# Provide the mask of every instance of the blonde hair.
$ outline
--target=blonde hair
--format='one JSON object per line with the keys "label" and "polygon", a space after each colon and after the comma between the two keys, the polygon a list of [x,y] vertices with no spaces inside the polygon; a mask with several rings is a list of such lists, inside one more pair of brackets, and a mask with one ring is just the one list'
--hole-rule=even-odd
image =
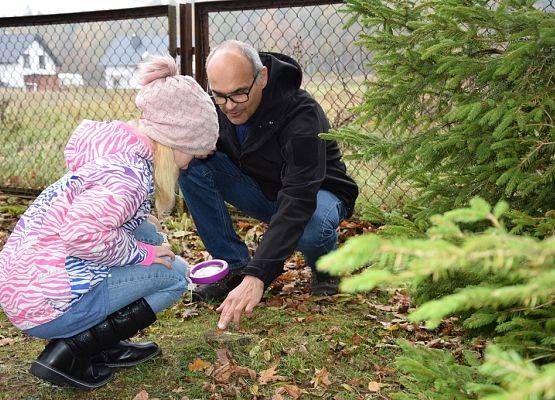
{"label": "blonde hair", "polygon": [[171,212],[175,204],[176,192],[176,186],[179,175],[179,169],[175,161],[173,151],[170,147],[164,145],[158,142],[155,142],[154,161],[153,163],[154,167],[155,201],[155,207],[158,215]]}
{"label": "blonde hair", "polygon": [[[158,216],[171,212],[175,204],[177,182],[179,175],[179,169],[175,161],[172,148],[151,139],[154,144],[153,176],[155,189],[155,208]],[[135,127],[141,132],[141,125],[140,121],[135,120],[127,122],[131,125]]]}

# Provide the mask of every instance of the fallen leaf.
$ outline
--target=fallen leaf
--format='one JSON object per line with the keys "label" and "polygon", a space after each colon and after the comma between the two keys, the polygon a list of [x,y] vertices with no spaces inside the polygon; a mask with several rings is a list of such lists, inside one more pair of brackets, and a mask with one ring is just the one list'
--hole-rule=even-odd
{"label": "fallen leaf", "polygon": [[319,370],[317,369],[315,370],[315,374],[311,382],[312,383],[314,388],[316,388],[322,386],[326,387],[330,385],[331,385],[331,381],[329,379],[329,372],[325,369],[327,368],[323,368]]}
{"label": "fallen leaf", "polygon": [[388,376],[392,375],[396,372],[395,369],[387,367],[388,366],[382,366],[377,364],[373,364],[374,373],[377,375],[382,376]]}
{"label": "fallen leaf", "polygon": [[149,399],[149,395],[147,391],[143,389],[144,390],[142,390],[136,394],[136,396],[132,399],[135,400],[147,400]]}
{"label": "fallen leaf", "polygon": [[269,350],[265,350],[267,351],[264,351],[263,356],[264,360],[269,361],[272,359],[272,356],[270,351]]}
{"label": "fallen leaf", "polygon": [[253,227],[253,223],[249,222],[250,221],[246,221],[238,220],[236,224],[239,230],[240,229],[249,229]]}
{"label": "fallen leaf", "polygon": [[295,289],[295,282],[293,282],[291,283],[285,284],[282,288],[282,292],[285,293],[290,293],[294,291]]}
{"label": "fallen leaf", "polygon": [[333,326],[326,332],[329,334],[337,333],[341,331],[341,328],[338,326]]}
{"label": "fallen leaf", "polygon": [[285,301],[285,298],[283,297],[273,296],[266,300],[265,303],[267,307],[272,307],[279,308],[283,306]]}
{"label": "fallen leaf", "polygon": [[298,387],[294,385],[287,385],[283,387],[289,396],[295,399],[299,398],[301,394],[301,389]]}
{"label": "fallen leaf", "polygon": [[212,363],[203,360],[197,357],[194,361],[188,364],[188,370],[192,372],[197,371],[201,371],[206,369],[210,367]]}
{"label": "fallen leaf", "polygon": [[208,382],[204,382],[203,386],[203,390],[211,393],[215,393],[216,389],[216,385],[212,383]]}
{"label": "fallen leaf", "polygon": [[361,343],[364,339],[363,337],[355,333],[352,337],[351,339],[353,344],[356,346],[360,345]]}
{"label": "fallen leaf", "polygon": [[389,312],[393,311],[393,307],[392,306],[377,304],[372,304],[373,307],[378,310],[383,311]]}
{"label": "fallen leaf", "polygon": [[217,368],[213,371],[211,375],[214,379],[215,380],[220,383],[228,383],[232,374],[233,370],[231,364],[228,363]]}
{"label": "fallen leaf", "polygon": [[258,396],[259,394],[259,389],[258,385],[254,384],[249,389],[250,393],[254,395],[254,396]]}
{"label": "fallen leaf", "polygon": [[370,381],[368,384],[368,390],[375,393],[380,391],[381,385],[379,382],[374,381]]}
{"label": "fallen leaf", "polygon": [[178,230],[171,233],[171,236],[174,238],[181,238],[189,234],[190,233],[182,230]]}
{"label": "fallen leaf", "polygon": [[252,379],[256,379],[256,375],[257,375],[255,371],[247,367],[237,366],[235,366],[233,372],[237,374],[237,375],[246,376],[250,377]]}
{"label": "fallen leaf", "polygon": [[5,346],[9,346],[14,344],[15,343],[15,339],[11,338],[2,338],[4,339],[0,339],[0,347]]}
{"label": "fallen leaf", "polygon": [[196,307],[192,307],[194,308],[185,308],[182,313],[181,316],[181,317],[183,320],[187,320],[199,315],[199,313]]}
{"label": "fallen leaf", "polygon": [[226,348],[221,348],[216,351],[217,359],[217,361],[221,364],[223,364],[230,363],[232,358],[230,351]]}
{"label": "fallen leaf", "polygon": [[358,386],[356,387],[362,386],[362,383],[360,378],[355,378],[347,380],[347,384],[349,384],[351,386]]}
{"label": "fallen leaf", "polygon": [[287,354],[293,354],[298,352],[304,355],[308,355],[309,353],[306,347],[306,343],[304,343],[294,347],[288,349],[284,349],[284,352]]}
{"label": "fallen leaf", "polygon": [[277,365],[275,365],[270,368],[261,372],[258,381],[260,385],[263,385],[269,382],[276,381],[283,381],[287,379],[283,376],[277,375],[276,374]]}

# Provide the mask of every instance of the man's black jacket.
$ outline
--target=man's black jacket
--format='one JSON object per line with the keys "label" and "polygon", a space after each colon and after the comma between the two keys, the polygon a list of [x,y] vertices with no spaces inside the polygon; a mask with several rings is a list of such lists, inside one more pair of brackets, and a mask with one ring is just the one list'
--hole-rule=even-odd
{"label": "man's black jacket", "polygon": [[351,216],[358,193],[358,187],[347,174],[337,142],[321,140],[317,134],[328,131],[329,123],[320,105],[305,91],[300,89],[302,74],[300,66],[290,57],[275,53],[260,53],[263,64],[269,69],[268,83],[263,92],[262,101],[253,116],[248,120],[249,130],[242,148],[237,138],[234,126],[219,109],[220,134],[217,146],[218,150],[223,152],[246,174],[254,178],[267,198],[273,201],[277,200],[277,211],[273,216],[253,258],[244,270],[244,274],[257,277],[263,281],[266,287],[282,272],[285,259],[293,253],[307,223],[315,211],[317,193],[321,188],[332,192],[342,201]]}

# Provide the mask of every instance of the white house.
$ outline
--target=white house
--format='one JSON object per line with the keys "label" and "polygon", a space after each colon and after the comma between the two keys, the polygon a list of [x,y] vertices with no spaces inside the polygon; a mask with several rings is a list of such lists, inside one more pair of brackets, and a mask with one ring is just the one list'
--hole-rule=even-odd
{"label": "white house", "polygon": [[135,89],[140,88],[135,72],[138,64],[150,55],[161,55],[168,54],[168,47],[169,41],[167,36],[138,36],[134,35],[130,37],[118,37],[114,38],[102,57],[100,63],[104,68],[104,75],[105,87],[109,89],[114,89],[118,88],[127,89]]}
{"label": "white house", "polygon": [[48,47],[39,36],[28,34],[4,34],[0,33],[0,86],[11,87],[26,87],[30,90],[34,91],[38,90],[59,89],[59,83],[57,73],[60,66],[59,62]]}
{"label": "white house", "polygon": [[61,86],[64,87],[77,86],[75,87],[84,86],[84,80],[82,75],[77,73],[58,73],[58,77],[60,81]]}

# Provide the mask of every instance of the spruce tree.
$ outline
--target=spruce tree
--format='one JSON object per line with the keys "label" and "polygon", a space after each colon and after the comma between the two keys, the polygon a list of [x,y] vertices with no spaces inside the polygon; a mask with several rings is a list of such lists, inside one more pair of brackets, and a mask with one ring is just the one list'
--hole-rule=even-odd
{"label": "spruce tree", "polygon": [[346,9],[365,28],[358,43],[367,49],[370,55],[369,67],[374,77],[368,81],[363,104],[358,108],[360,124],[331,135],[357,147],[359,157],[365,159],[379,158],[391,172],[388,183],[396,179],[406,182],[417,194],[410,205],[416,219],[426,221],[431,215],[464,205],[475,195],[494,203],[503,199],[509,201],[512,207],[533,217],[544,216],[555,205],[555,123],[553,119],[555,108],[555,14],[536,8],[535,1],[525,0],[484,1],[480,0],[383,1],[379,0],[349,0]]}
{"label": "spruce tree", "polygon": [[[431,226],[422,238],[395,237],[370,234],[349,239],[341,249],[319,259],[318,268],[336,275],[348,275],[341,283],[341,289],[347,292],[368,291],[377,286],[398,286],[409,283],[417,284],[424,279],[452,278],[455,273],[470,271],[478,281],[446,296],[421,304],[408,318],[413,322],[424,321],[429,329],[436,328],[444,317],[455,315],[464,316],[464,326],[471,329],[493,324],[495,346],[488,348],[485,364],[478,369],[475,364],[459,365],[448,356],[422,348],[408,348],[404,344],[405,354],[399,359],[399,367],[405,375],[406,386],[416,397],[403,394],[399,398],[434,399],[473,398],[472,393],[486,399],[547,399],[555,397],[555,287],[555,236],[543,239],[508,233],[502,218],[508,211],[508,203],[500,202],[493,208],[481,198],[474,198],[468,208],[456,209],[433,217]],[[481,374],[474,381],[484,381],[479,385],[466,385],[467,381],[457,379],[462,374]],[[417,397],[417,395],[430,391],[430,397]],[[419,372],[419,367],[435,365]]]}
{"label": "spruce tree", "polygon": [[398,360],[405,390],[396,396],[403,399],[555,399],[555,122],[555,14],[542,10],[533,0],[466,1],[444,0],[416,1],[348,0],[346,10],[365,27],[358,43],[369,51],[373,77],[367,82],[364,102],[357,109],[360,115],[356,125],[322,136],[342,140],[359,150],[353,157],[381,160],[392,171],[388,181],[400,180],[409,186],[413,195],[405,208],[387,213],[370,204],[362,217],[383,225],[377,233],[352,238],[338,251],[319,259],[318,268],[345,277],[341,286],[344,291],[366,291],[378,286],[408,285],[436,289],[435,293],[421,296],[422,303],[409,317],[414,321],[425,321],[429,328],[437,327],[445,316],[459,315],[464,327],[470,330],[488,327],[491,334],[484,360],[471,356],[457,361],[444,352],[400,343],[404,353]]}

